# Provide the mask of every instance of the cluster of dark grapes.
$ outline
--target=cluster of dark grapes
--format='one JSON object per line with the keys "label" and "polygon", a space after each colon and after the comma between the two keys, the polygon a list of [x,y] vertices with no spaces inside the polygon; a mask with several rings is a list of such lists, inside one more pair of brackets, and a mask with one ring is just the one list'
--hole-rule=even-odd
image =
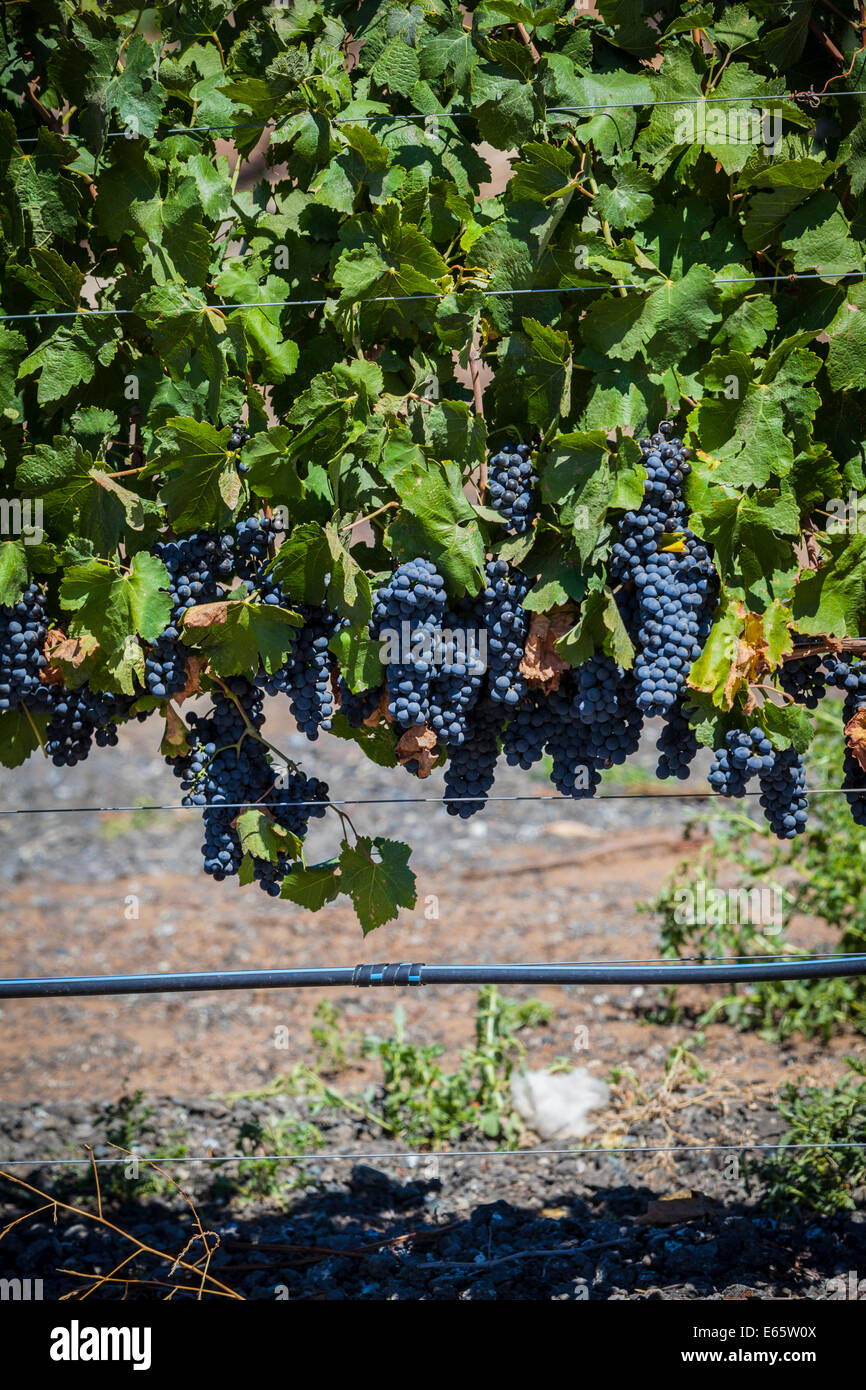
{"label": "cluster of dark grapes", "polygon": [[795,657],[782,663],[778,670],[779,683],[782,690],[796,702],[808,709],[815,709],[826,692],[826,677],[823,669],[821,656],[813,654],[805,657]]}
{"label": "cluster of dark grapes", "polygon": [[[525,578],[502,561],[487,565],[487,584],[476,600],[463,603],[460,613],[449,609],[444,581],[430,562],[421,558],[401,565],[375,596],[371,632],[380,641],[385,660],[385,685],[390,719],[402,730],[425,725],[447,751],[446,792],[449,812],[465,817],[481,807],[491,784],[499,749],[499,737],[508,707],[516,705],[525,689],[519,670],[529,620],[521,604],[529,586]],[[350,718],[366,717],[359,706],[341,694],[341,703]],[[378,702],[377,692],[365,692],[370,713]],[[416,770],[413,760],[406,764],[409,771]]]}
{"label": "cluster of dark grapes", "polygon": [[278,586],[262,572],[270,560],[274,541],[284,531],[282,521],[277,518],[256,515],[240,521],[235,526],[233,536],[234,565],[236,574],[245,581],[249,591],[259,590],[263,602],[278,603],[282,597]]}
{"label": "cluster of dark grapes", "polygon": [[683,485],[691,470],[687,451],[666,421],[657,433],[639,442],[647,477],[640,509],[625,512],[619,539],[612,548],[611,576],[635,587],[631,602],[626,608],[630,621],[630,633],[638,649],[635,667],[638,706],[648,715],[665,715],[685,690],[688,670],[700,654],[710,628],[718,590],[715,569],[707,548],[687,526],[688,511],[682,495]]}
{"label": "cluster of dark grapes", "polygon": [[806,784],[805,769],[800,756],[792,747],[776,751],[772,767],[759,776],[761,791],[760,802],[770,828],[779,838],[792,839],[805,829],[808,816],[808,802],[805,794]]}
{"label": "cluster of dark grapes", "polygon": [[136,697],[93,691],[86,682],[74,689],[41,679],[49,663],[43,649],[48,630],[44,596],[38,585],[31,582],[16,604],[0,607],[0,712],[25,706],[32,713],[48,716],[42,745],[56,767],[71,767],[85,759],[94,742],[99,746],[111,746],[117,743],[116,719],[128,716]]}
{"label": "cluster of dark grapes", "polygon": [[625,671],[606,655],[594,655],[581,667],[577,669],[571,678],[573,685],[572,714],[586,727],[591,756],[604,766],[621,765],[639,744],[643,721],[637,702],[636,684],[633,674]]}
{"label": "cluster of dark grapes", "polygon": [[487,662],[489,673],[489,693],[492,700],[515,708],[528,689],[520,669],[531,617],[522,605],[531,585],[524,574],[500,559],[489,563],[486,567],[487,584],[480,597],[478,613],[487,635]]}
{"label": "cluster of dark grapes", "polygon": [[563,795],[578,798],[592,796],[600,782],[602,770],[623,762],[639,744],[643,718],[636,704],[634,679],[608,657],[597,654],[579,669],[561,672],[558,688],[547,694],[533,690],[521,702],[506,726],[503,743],[507,763],[527,769],[547,753],[552,759],[551,781]]}
{"label": "cluster of dark grapes", "polygon": [[465,819],[483,809],[487,795],[494,781],[496,765],[500,749],[500,737],[505,716],[502,705],[488,697],[481,700],[474,708],[469,734],[459,745],[449,749],[449,757],[444,773],[446,809],[449,814]]}
{"label": "cluster of dark grapes", "polygon": [[699,745],[687,712],[688,706],[686,697],[679,696],[663,717],[663,725],[656,744],[659,755],[657,775],[661,779],[673,777],[683,780],[688,778],[691,764],[697,754]]}
{"label": "cluster of dark grapes", "polygon": [[512,714],[505,728],[503,747],[507,763],[528,770],[541,760],[548,744],[554,740],[558,722],[547,697],[541,690],[531,689]]}
{"label": "cluster of dark grapes", "polygon": [[[238,676],[224,682],[225,688],[215,691],[212,710],[207,717],[193,712],[189,717],[188,754],[172,763],[184,791],[184,804],[203,807],[204,841],[202,848],[205,872],[220,881],[239,872],[244,852],[236,826],[241,807],[264,803],[275,823],[303,839],[310,818],[324,814],[329,791],[325,783],[294,772],[277,785],[274,770],[263,744],[253,735],[263,724],[263,702],[258,688]],[[279,852],[275,861],[251,858],[253,877],[270,896],[279,896],[281,880],[293,865],[289,850]],[[295,804],[304,801],[316,803],[308,806]]]}
{"label": "cluster of dark grapes", "polygon": [[776,750],[761,728],[756,726],[749,730],[731,730],[726,733],[723,747],[716,751],[708,777],[711,788],[724,797],[739,797],[744,795],[749,780],[757,774],[761,790],[760,801],[771,829],[779,838],[793,838],[805,828],[808,814],[805,792],[805,773],[800,756],[792,749]]}
{"label": "cluster of dark grapes", "polygon": [[[242,423],[238,423],[233,426],[228,446],[231,451],[240,452],[251,436]],[[249,465],[240,460],[237,465],[239,473],[244,474],[249,471]]]}
{"label": "cluster of dark grapes", "polygon": [[[238,873],[244,855],[236,825],[240,806],[266,803],[276,824],[302,840],[311,817],[324,814],[328,788],[298,771],[278,780],[260,739],[264,695],[286,694],[296,723],[311,741],[331,727],[335,708],[358,730],[385,704],[396,734],[425,725],[446,755],[445,790],[447,813],[465,818],[483,809],[501,751],[510,765],[528,769],[548,755],[553,784],[566,797],[592,797],[606,769],[622,763],[638,747],[645,717],[660,717],[658,776],[686,778],[698,746],[689,715],[687,673],[704,646],[718,598],[717,575],[708,549],[692,531],[682,489],[690,471],[687,451],[667,422],[640,444],[646,479],[641,506],[625,513],[608,568],[619,613],[637,651],[632,671],[602,653],[560,673],[554,689],[532,687],[522,671],[532,615],[524,605],[532,581],[501,558],[486,564],[484,589],[475,597],[449,602],[444,579],[426,558],[403,562],[375,595],[369,634],[383,645],[384,686],[352,693],[338,669],[329,644],[346,623],[324,605],[294,604],[268,570],[282,523],[267,516],[248,517],[224,532],[201,531],[154,547],[170,574],[171,620],[146,657],[146,692],[167,699],[184,687],[187,669],[180,628],[188,608],[222,598],[236,578],[258,601],[296,609],[303,622],[280,669],[251,679],[233,678],[215,692],[209,715],[189,715],[189,754],[173,762],[187,803],[204,811],[204,870],[219,880]],[[96,745],[116,743],[118,722],[135,714],[136,695],[116,695],[81,686],[73,691],[45,680],[46,611],[41,589],[33,583],[15,606],[0,609],[0,712],[25,703],[45,718],[45,748],[57,766],[73,766]],[[806,826],[807,812],[803,763],[794,749],[777,750],[759,727],[728,732],[708,774],[711,787],[724,796],[740,796],[757,776],[764,814],[775,835],[790,839]],[[779,668],[779,686],[799,704],[815,709],[829,679],[845,691],[845,722],[866,707],[866,663],[797,655]],[[536,480],[529,446],[508,444],[489,460],[490,499],[518,535],[532,524]],[[845,787],[855,822],[866,825],[866,773],[849,749],[845,761]],[[293,860],[288,848],[273,862],[251,858],[253,878],[274,897]],[[237,424],[229,446],[239,452],[250,436]]]}
{"label": "cluster of dark grapes", "polygon": [[534,496],[537,479],[531,456],[532,452],[530,445],[505,442],[499,452],[490,457],[488,463],[488,484],[491,504],[508,522],[511,530],[520,536],[527,531],[535,517]]}
{"label": "cluster of dark grapes", "polygon": [[444,581],[429,560],[420,558],[401,565],[375,596],[371,625],[372,635],[381,640],[387,656],[385,675],[389,717],[404,730],[429,722],[431,689],[438,673],[437,647],[447,611],[447,598]]}
{"label": "cluster of dark grapes", "polygon": [[[830,682],[837,688],[845,692],[842,720],[844,729],[855,715],[866,707],[866,666],[856,659],[847,661],[835,656],[825,657],[825,665]],[[851,751],[846,739],[843,773],[843,787],[848,793],[847,799],[852,817],[856,824],[866,827],[866,771]]]}
{"label": "cluster of dark grapes", "polygon": [[353,693],[341,675],[337,680],[337,698],[340,712],[352,728],[360,729],[379,707],[381,700],[381,689],[373,688]]}
{"label": "cluster of dark grapes", "polygon": [[0,711],[8,710],[27,702],[31,702],[43,696],[45,687],[39,676],[47,664],[43,649],[48,629],[44,598],[37,584],[28,585],[17,604],[0,608]]}
{"label": "cluster of dark grapes", "polygon": [[279,519],[254,516],[237,522],[233,529],[222,533],[205,531],[155,545],[154,552],[164,563],[169,573],[172,608],[169,624],[153,645],[145,662],[145,679],[148,692],[157,698],[169,698],[184,688],[186,677],[186,647],[179,636],[185,611],[194,606],[213,602],[222,596],[235,576],[243,580],[249,593],[257,590],[260,601],[273,604],[285,603],[281,588],[263,572],[270,559],[270,544],[283,528]]}
{"label": "cluster of dark grapes", "polygon": [[294,608],[303,618],[303,626],[299,628],[284,664],[273,674],[262,672],[257,678],[257,684],[268,695],[287,694],[294,719],[309,740],[316,741],[320,729],[331,730],[335,702],[332,680],[334,662],[328,643],[339,625],[339,620],[325,606],[298,605]]}
{"label": "cluster of dark grapes", "polygon": [[145,681],[148,693],[160,699],[168,698],[184,688],[186,677],[186,649],[180,638],[180,628],[185,612],[191,607],[212,602],[219,598],[234,573],[234,551],[231,534],[220,535],[204,530],[179,539],[158,543],[154,548],[155,555],[164,563],[169,574],[172,609],[169,623],[152,647],[145,661]]}
{"label": "cluster of dark grapes", "polygon": [[559,689],[551,692],[548,700],[555,723],[555,733],[545,748],[551,759],[551,782],[562,795],[578,799],[593,796],[601,780],[601,766],[604,761],[592,752],[596,744],[590,725],[573,716],[575,712],[575,696],[573,690],[573,678],[570,673],[563,673]]}
{"label": "cluster of dark grapes", "polygon": [[[38,707],[47,710],[49,716],[44,740],[45,752],[57,767],[71,767],[86,759],[94,742],[100,747],[118,745],[117,720],[128,717],[137,697],[92,690],[86,682],[78,688],[70,689],[63,685],[48,685]],[[138,718],[145,719],[147,714],[139,714]]]}
{"label": "cluster of dark grapes", "polygon": [[371,632],[381,643],[385,659],[385,684],[390,718],[402,731],[425,724],[443,744],[458,748],[471,736],[470,719],[481,694],[484,670],[471,616],[461,617],[449,610],[444,581],[430,561],[421,558],[402,564],[375,596]]}
{"label": "cluster of dark grapes", "polygon": [[707,781],[714,790],[724,797],[739,797],[744,794],[749,779],[755,774],[771,770],[773,763],[773,747],[760,727],[756,726],[749,730],[729,730],[725,735],[723,748],[716,750]]}

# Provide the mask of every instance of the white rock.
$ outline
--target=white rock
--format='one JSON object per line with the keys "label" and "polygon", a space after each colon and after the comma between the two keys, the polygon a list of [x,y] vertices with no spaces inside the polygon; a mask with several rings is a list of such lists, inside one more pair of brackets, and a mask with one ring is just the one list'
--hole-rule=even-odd
{"label": "white rock", "polygon": [[591,1130],[592,1122],[587,1119],[588,1111],[608,1104],[609,1088],[605,1082],[592,1075],[584,1068],[576,1068],[570,1072],[552,1074],[542,1070],[530,1070],[521,1074],[515,1071],[511,1079],[512,1100],[516,1111],[528,1126],[544,1140],[584,1137]]}

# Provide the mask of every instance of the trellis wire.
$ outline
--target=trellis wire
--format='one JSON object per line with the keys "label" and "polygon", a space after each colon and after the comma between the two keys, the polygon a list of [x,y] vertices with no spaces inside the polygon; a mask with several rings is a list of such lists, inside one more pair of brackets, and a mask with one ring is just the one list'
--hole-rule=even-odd
{"label": "trellis wire", "polygon": [[[446,291],[401,295],[367,296],[350,302],[350,309],[369,303],[396,303],[447,299],[456,294],[472,291],[486,298],[547,294],[567,294],[612,289],[623,289],[651,293],[660,286],[612,281],[586,286],[535,287],[500,290],[493,290],[474,286]],[[336,297],[307,299],[235,303],[225,302],[192,304],[168,314],[160,312],[160,318],[169,318],[198,309],[201,313],[213,310],[229,312],[242,309],[263,309],[275,307],[319,307],[338,302]],[[717,277],[711,282],[715,285],[746,283],[792,283],[809,280],[840,279],[866,276],[866,271],[829,268],[815,272],[799,272],[770,276]],[[0,321],[31,320],[46,318],[64,319],[81,317],[145,315],[145,311],[131,308],[91,308],[83,306],[73,310],[61,311],[43,310],[25,313],[0,314]],[[670,281],[658,271],[662,279],[668,283],[683,283]]]}
{"label": "trellis wire", "polygon": [[129,1164],[209,1164],[243,1162],[277,1163],[288,1162],[354,1161],[389,1160],[404,1163],[410,1160],[418,1162],[433,1159],[468,1159],[563,1157],[603,1157],[609,1154],[676,1153],[765,1151],[773,1153],[810,1150],[864,1149],[866,1143],[859,1141],[833,1141],[825,1143],[780,1144],[754,1143],[715,1145],[633,1146],[628,1145],[579,1148],[557,1148],[465,1150],[392,1151],[376,1152],[354,1151],[330,1153],[292,1153],[276,1155],[239,1155],[145,1156],[134,1151],[119,1157],[22,1159],[0,1160],[0,1167],[54,1167]]}
{"label": "trellis wire", "polygon": [[[302,807],[313,806],[329,807],[375,805],[474,803],[483,798],[477,796],[420,797],[416,796],[315,800],[296,800],[273,803],[267,801],[245,802],[219,802],[222,809],[240,809],[246,807],[257,809],[279,809],[288,806]],[[606,793],[589,798],[577,798],[558,793],[548,794],[489,795],[482,799],[488,802],[559,802],[571,804],[584,799],[597,803],[606,800],[643,799],[691,800],[725,798],[723,793],[711,791],[673,792],[642,792]],[[0,816],[47,814],[119,813],[124,812],[192,810],[200,812],[208,808],[190,803],[146,804],[134,805],[98,806],[60,806],[1,808]],[[862,794],[855,788],[804,788],[804,795],[838,794],[851,797]],[[760,797],[763,792],[746,789],[736,800],[746,797]]]}
{"label": "trellis wire", "polygon": [[[671,99],[598,102],[569,106],[547,107],[545,116],[617,109],[652,109],[656,107],[735,103],[744,106],[770,105],[785,102],[829,100],[847,96],[866,96],[866,89],[843,89],[820,92],[808,91],[761,95],[684,97]],[[226,131],[258,129],[262,132],[279,130],[281,126],[298,115],[313,114],[306,109],[290,114],[278,121],[215,124],[206,126],[157,128],[152,137],[130,136],[127,130],[107,132],[104,139],[125,138],[159,138],[179,134],[198,134]],[[471,110],[458,108],[451,111],[423,113],[397,113],[389,112],[325,117],[332,124],[352,124],[376,121],[433,121],[470,118],[477,119],[477,114]],[[17,138],[16,144],[38,143],[39,135]],[[66,131],[46,131],[68,139],[80,139]]]}

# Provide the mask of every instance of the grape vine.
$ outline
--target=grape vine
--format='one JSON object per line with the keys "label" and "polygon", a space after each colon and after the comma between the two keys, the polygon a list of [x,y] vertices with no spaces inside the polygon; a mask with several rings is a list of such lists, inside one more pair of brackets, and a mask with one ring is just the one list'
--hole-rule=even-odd
{"label": "grape vine", "polygon": [[[657,776],[685,783],[707,749],[709,787],[725,797],[754,793],[774,834],[789,840],[806,824],[812,713],[841,691],[846,799],[856,824],[866,824],[866,530],[857,511],[866,495],[865,54],[858,27],[826,7],[804,24],[799,0],[739,9],[599,0],[592,16],[562,0],[543,6],[366,4],[212,5],[201,33],[176,4],[158,0],[143,26],[134,7],[7,6],[0,78],[0,761],[12,768],[34,753],[69,768],[133,719],[150,722],[190,804],[203,812],[205,870],[316,910],[348,893],[367,931],[415,902],[408,846],[357,829],[303,759],[291,760],[267,738],[269,702],[284,702],[311,746],[327,733],[420,780],[442,774],[448,814],[464,819],[483,809],[500,766],[547,772],[562,796],[585,799],[650,736],[657,746]],[[324,814],[339,836],[332,858],[308,864],[303,839]]]}

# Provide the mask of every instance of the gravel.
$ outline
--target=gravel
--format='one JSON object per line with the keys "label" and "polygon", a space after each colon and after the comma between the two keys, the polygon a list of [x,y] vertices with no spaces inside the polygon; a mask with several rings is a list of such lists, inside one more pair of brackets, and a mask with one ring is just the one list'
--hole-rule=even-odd
{"label": "gravel", "polygon": [[[779,1222],[762,1212],[758,1192],[727,1181],[715,1154],[678,1155],[675,1176],[658,1156],[616,1153],[503,1155],[492,1141],[467,1138],[474,1156],[408,1154],[364,1122],[338,1112],[317,1118],[324,1146],[302,1162],[258,1166],[270,1185],[265,1195],[238,1189],[235,1165],[166,1164],[195,1204],[204,1229],[220,1236],[209,1270],[246,1299],[389,1300],[779,1299],[821,1299],[833,1296],[832,1281],[866,1265],[866,1212]],[[79,1216],[60,1212],[57,1221],[41,1212],[12,1229],[0,1244],[0,1277],[42,1278],[47,1299],[89,1283],[60,1270],[107,1274],[129,1253],[129,1241]],[[237,1153],[239,1129],[244,1123],[309,1118],[304,1102],[283,1096],[226,1102],[162,1097],[141,1131],[142,1149],[159,1154],[182,1136],[189,1153]],[[38,1107],[29,1117],[13,1106],[0,1105],[0,1139],[3,1159],[69,1154],[105,1135],[96,1107],[67,1102]],[[183,1251],[195,1229],[188,1203],[175,1192],[136,1195],[134,1178],[118,1196],[105,1193],[105,1216],[141,1241],[174,1257]],[[10,1170],[61,1199],[93,1206],[91,1172],[22,1168]],[[672,1191],[700,1192],[707,1215],[671,1224],[646,1219],[650,1202]],[[146,1257],[124,1268],[129,1276],[189,1283],[189,1271],[168,1275],[169,1262]],[[41,1205],[36,1196],[22,1199],[6,1181],[0,1189],[0,1222]],[[130,1298],[165,1296],[165,1289],[131,1283]],[[99,1296],[123,1296],[124,1283],[103,1286]],[[202,1254],[200,1239],[183,1258]],[[96,1141],[97,1156],[111,1151]],[[109,1169],[99,1168],[106,1189]]]}

